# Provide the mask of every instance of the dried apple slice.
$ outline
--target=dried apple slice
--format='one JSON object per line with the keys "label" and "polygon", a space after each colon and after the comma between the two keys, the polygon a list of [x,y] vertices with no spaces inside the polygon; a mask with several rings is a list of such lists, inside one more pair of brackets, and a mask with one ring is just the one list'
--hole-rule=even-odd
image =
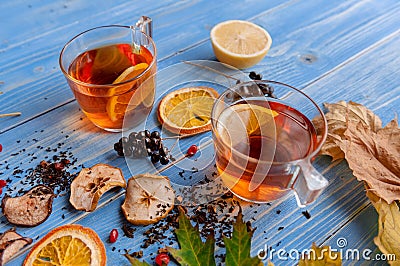
{"label": "dried apple slice", "polygon": [[77,210],[92,211],[96,209],[99,200],[103,193],[115,187],[126,187],[126,182],[120,169],[106,164],[97,164],[92,167],[82,169],[78,176],[73,181],[71,184],[71,193],[69,201]]}
{"label": "dried apple slice", "polygon": [[170,184],[168,177],[148,174],[142,174],[131,177],[128,181],[125,200],[121,207],[126,219],[131,223],[137,225],[146,225],[154,223],[164,218],[173,209],[174,203],[175,193]]}
{"label": "dried apple slice", "polygon": [[29,227],[38,225],[45,221],[48,218],[52,211],[52,204],[54,196],[53,190],[49,187],[42,185],[38,185],[30,190],[22,196],[16,197],[5,196],[2,201],[2,209],[5,216],[9,222],[16,225],[25,226]]}
{"label": "dried apple slice", "polygon": [[16,233],[14,229],[11,229],[4,232],[4,233],[0,235],[0,265],[4,265],[17,253],[26,245],[32,243],[32,239],[30,238],[24,237]]}

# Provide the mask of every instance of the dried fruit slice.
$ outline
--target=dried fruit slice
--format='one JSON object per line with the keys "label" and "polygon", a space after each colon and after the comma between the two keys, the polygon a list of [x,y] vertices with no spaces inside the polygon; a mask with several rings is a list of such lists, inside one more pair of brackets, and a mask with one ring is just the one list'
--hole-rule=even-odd
{"label": "dried fruit slice", "polygon": [[214,52],[217,58],[220,62],[228,64],[240,69],[251,67],[263,59],[269,50],[272,43],[272,39],[267,31],[261,27],[251,22],[239,20],[230,20],[217,24],[211,31],[210,35]]}
{"label": "dried fruit slice", "polygon": [[52,211],[52,204],[54,196],[55,196],[52,189],[44,185],[40,185],[33,188],[26,193],[22,196],[13,198],[6,195],[2,201],[2,209],[5,216],[9,222],[16,225],[25,226],[29,227],[38,225],[45,221],[48,218]]}
{"label": "dried fruit slice", "polygon": [[44,265],[60,265],[101,266],[106,265],[106,251],[103,243],[94,230],[75,224],[70,224],[61,226],[52,230],[45,236],[35,244],[26,258],[23,265],[35,266]]}
{"label": "dried fruit slice", "polygon": [[211,110],[216,98],[218,97],[218,93],[213,88],[198,86],[200,87],[190,87],[179,89],[168,94],[160,101],[158,108],[158,119],[163,125],[163,127],[172,132],[184,135],[189,134],[194,134],[204,132],[211,129]]}
{"label": "dried fruit slice", "polygon": [[0,237],[0,265],[4,265],[20,250],[26,245],[32,243],[32,239],[24,237],[18,234],[14,229],[10,229],[3,233]]}
{"label": "dried fruit slice", "polygon": [[128,181],[125,200],[121,207],[126,219],[131,223],[137,225],[145,225],[154,223],[162,219],[173,209],[175,194],[170,184],[168,177],[148,174],[141,174],[131,177]]}
{"label": "dried fruit slice", "polygon": [[103,193],[117,186],[125,188],[126,186],[126,182],[120,169],[106,164],[97,164],[90,168],[86,168],[82,169],[78,176],[75,178],[71,184],[71,189],[70,202],[77,210],[92,211],[96,209],[99,200]]}

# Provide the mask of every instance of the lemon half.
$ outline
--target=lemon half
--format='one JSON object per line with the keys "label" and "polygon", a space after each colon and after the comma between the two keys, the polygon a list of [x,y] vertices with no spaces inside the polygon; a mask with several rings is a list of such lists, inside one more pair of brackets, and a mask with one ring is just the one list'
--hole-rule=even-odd
{"label": "lemon half", "polygon": [[271,37],[267,31],[261,27],[251,22],[239,20],[230,20],[217,24],[211,31],[210,36],[214,52],[218,60],[223,63],[233,66],[240,69],[251,67],[261,61],[265,56],[269,50],[272,43]]}
{"label": "lemon half", "polygon": [[[133,87],[137,83],[127,83],[111,88],[108,93],[111,96],[107,103],[106,109],[110,119],[115,122],[124,117],[125,112],[129,111],[137,107],[143,100],[147,98],[148,94],[154,94],[154,89],[141,88],[140,86],[136,91],[131,91]],[[122,73],[117,78],[112,84],[117,84],[122,82],[127,81],[136,77],[145,71],[148,67],[148,63],[141,63],[134,66],[129,67]]]}
{"label": "lemon half", "polygon": [[241,142],[246,142],[250,135],[261,135],[275,138],[276,132],[276,128],[274,122],[274,118],[279,115],[278,112],[265,107],[253,104],[244,103],[231,106],[224,110],[219,116],[217,120],[216,130],[222,139],[230,146],[235,146]]}

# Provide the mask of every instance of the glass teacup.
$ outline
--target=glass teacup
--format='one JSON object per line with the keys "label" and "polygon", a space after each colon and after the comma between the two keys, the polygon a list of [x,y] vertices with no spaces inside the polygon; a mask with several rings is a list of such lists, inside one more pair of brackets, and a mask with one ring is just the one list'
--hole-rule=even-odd
{"label": "glass teacup", "polygon": [[[302,207],[314,201],[329,183],[311,164],[327,137],[327,124],[323,112],[313,100],[301,91],[291,86],[278,82],[263,80],[265,81],[253,81],[241,83],[221,94],[214,106],[212,112],[212,130],[216,155],[216,165],[224,184],[237,196],[245,200],[255,202],[269,202],[282,197],[293,189],[297,199],[298,205]],[[316,123],[320,132],[316,132]]]}
{"label": "glass teacup", "polygon": [[117,132],[122,131],[124,127],[132,127],[143,121],[150,112],[154,102],[156,63],[156,46],[151,37],[151,19],[147,17],[142,17],[135,26],[126,26],[114,25],[97,27],[78,34],[65,45],[61,52],[59,61],[61,69],[82,110],[91,121],[97,126],[108,131]]}

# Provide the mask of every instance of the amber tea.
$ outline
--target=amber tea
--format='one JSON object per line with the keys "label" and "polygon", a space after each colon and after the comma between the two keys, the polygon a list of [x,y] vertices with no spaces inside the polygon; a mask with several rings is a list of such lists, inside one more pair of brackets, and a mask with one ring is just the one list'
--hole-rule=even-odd
{"label": "amber tea", "polygon": [[[216,165],[223,181],[231,191],[240,197],[256,202],[262,202],[274,200],[283,196],[290,189],[293,173],[282,171],[283,164],[303,158],[314,151],[317,140],[314,127],[310,120],[297,110],[278,101],[268,101],[262,99],[241,101],[224,110],[217,119],[217,130],[221,139],[216,139]],[[267,163],[260,163],[262,161]]]}
{"label": "amber tea", "polygon": [[[89,86],[82,85],[71,81],[70,85],[81,108],[88,118],[101,128],[114,129],[122,128],[124,116],[129,114],[132,121],[142,121],[149,112],[152,106],[154,98],[154,84],[147,84],[147,86],[140,87],[145,80],[155,73],[155,64],[152,64],[153,56],[151,52],[143,46],[136,48],[129,44],[112,44],[87,51],[81,54],[73,60],[69,67],[68,71],[69,75],[75,79],[91,85],[105,85],[105,87]],[[110,84],[122,83],[120,85],[111,86]],[[147,68],[152,68],[144,74]]]}

